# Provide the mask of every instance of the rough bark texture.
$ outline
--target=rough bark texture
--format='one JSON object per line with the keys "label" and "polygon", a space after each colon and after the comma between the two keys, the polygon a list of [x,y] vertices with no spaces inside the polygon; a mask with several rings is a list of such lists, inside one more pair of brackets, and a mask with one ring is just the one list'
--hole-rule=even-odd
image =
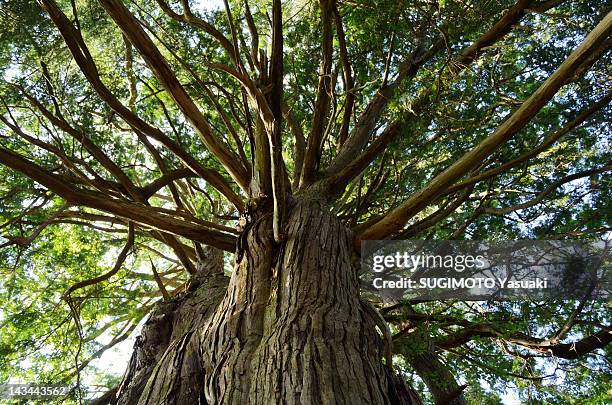
{"label": "rough bark texture", "polygon": [[149,317],[135,343],[134,350],[122,382],[117,393],[117,404],[130,405],[141,403],[171,404],[196,403],[201,394],[202,388],[201,380],[202,369],[199,355],[197,336],[193,332],[209,320],[226,291],[229,279],[223,275],[223,259],[222,252],[209,249],[203,265],[199,266],[197,274],[192,277],[186,292],[168,302],[160,303]]}
{"label": "rough bark texture", "polygon": [[[240,240],[235,267],[228,288],[224,287],[225,278],[219,273],[200,277],[200,284],[180,299],[163,305],[151,317],[137,346],[118,396],[121,404],[389,404],[414,404],[419,400],[383,363],[382,341],[371,313],[360,300],[357,276],[357,259],[352,249],[352,234],[340,221],[313,203],[290,201],[288,208],[286,238],[282,244],[274,244],[270,213],[254,213]],[[222,299],[219,290],[226,291]]]}
{"label": "rough bark texture", "polygon": [[427,386],[428,389],[431,394],[436,405],[467,405],[467,402],[463,394],[463,390],[467,387],[464,385],[459,385],[450,371],[435,352],[433,344],[431,340],[427,338],[427,344],[419,350],[412,348],[408,350],[401,350],[407,360],[415,371]]}

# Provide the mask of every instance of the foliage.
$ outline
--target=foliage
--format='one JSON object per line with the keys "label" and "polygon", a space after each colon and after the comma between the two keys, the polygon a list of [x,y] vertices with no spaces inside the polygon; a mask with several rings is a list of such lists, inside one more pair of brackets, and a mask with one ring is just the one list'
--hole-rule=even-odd
{"label": "foliage", "polygon": [[[0,147],[22,157],[73,189],[103,196],[106,201],[127,201],[149,219],[137,221],[126,211],[97,208],[82,202],[85,194],[69,198],[0,159],[0,309],[0,380],[76,381],[75,362],[87,372],[87,364],[108,349],[102,342],[124,340],[162,295],[153,270],[157,271],[170,294],[180,293],[189,279],[186,262],[197,262],[203,244],[224,238],[234,240],[240,211],[214,181],[193,175],[181,175],[140,202],[126,190],[126,183],[143,192],[166,174],[186,169],[186,160],[99,97],[102,85],[139,118],[154,127],[207,170],[214,171],[241,199],[260,197],[239,186],[225,164],[207,144],[156,73],[96,0],[56,1],[86,44],[103,85],[87,78],[45,8],[32,1],[0,0],[0,111]],[[314,194],[342,149],[340,134],[349,94],[355,98],[349,121],[352,135],[371,104],[392,82],[395,87],[362,146],[373,145],[395,121],[401,123],[397,136],[356,175],[334,189],[325,204],[356,231],[395,208],[499,127],[549,77],[611,9],[609,1],[565,0],[553,8],[538,11],[539,1],[506,32],[471,59],[461,59],[463,51],[485,34],[515,4],[507,0],[385,1],[345,0],[334,3],[343,28],[354,87],[347,89],[340,34],[334,24],[331,70],[321,74],[322,12],[317,1],[290,0],[283,2],[283,98],[282,155],[295,196]],[[605,102],[540,152],[498,174],[436,197],[406,222],[402,231],[387,236],[432,239],[597,239],[609,236],[612,189],[609,176],[612,111]],[[417,303],[409,309],[427,316],[490,324],[504,332],[502,337],[476,337],[459,346],[436,351],[461,384],[467,384],[465,395],[470,403],[501,404],[500,392],[513,391],[526,403],[604,404],[610,398],[610,346],[573,360],[559,359],[503,340],[519,332],[543,338],[556,332],[580,304],[574,301],[543,305],[537,302],[472,303],[458,302]],[[138,19],[210,126],[210,131],[246,169],[258,165],[253,137],[263,127],[253,102],[245,108],[246,90],[223,66],[242,69],[264,93],[274,86],[255,64],[272,61],[271,4],[257,0],[229,2],[231,16],[222,8],[191,1],[193,14],[239,45],[242,60],[238,64],[206,28],[170,16],[156,2],[133,0],[125,3]],[[532,151],[590,107],[610,96],[610,51],[606,48],[569,82],[527,124],[456,183],[485,172]],[[300,182],[300,136],[312,138],[321,76],[331,76],[330,102],[312,182]],[[609,326],[609,303],[587,302],[563,342],[575,341]],[[110,272],[127,239],[129,221],[136,221],[135,240],[118,272],[109,279],[70,294],[78,312],[71,311],[64,294],[71,285]],[[460,322],[431,321],[410,323],[410,332],[418,341],[447,339],[467,327]],[[87,138],[126,175],[123,181],[79,139]],[[196,238],[186,231],[161,227],[160,217],[210,234]],[[394,82],[407,62],[433,49],[405,79]],[[250,12],[258,34],[258,51],[250,52],[254,37],[247,20]],[[412,375],[410,361],[398,360],[402,373]],[[182,15],[181,1],[169,1],[169,8]],[[405,327],[405,320],[390,323],[395,333]]]}

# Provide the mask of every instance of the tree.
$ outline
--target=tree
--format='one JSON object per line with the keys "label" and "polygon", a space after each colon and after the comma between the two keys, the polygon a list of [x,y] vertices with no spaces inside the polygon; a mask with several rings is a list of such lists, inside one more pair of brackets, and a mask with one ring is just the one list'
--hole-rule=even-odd
{"label": "tree", "polygon": [[[0,65],[3,73],[0,147],[2,242],[0,363],[2,379],[17,375],[80,383],[80,374],[92,360],[131,334],[142,318],[148,315],[122,381],[97,402],[126,404],[317,403],[412,404],[431,399],[436,403],[499,402],[490,392],[511,384],[529,400],[605,403],[611,333],[607,304],[593,301],[472,303],[466,302],[404,302],[390,307],[361,295],[357,271],[360,240],[417,237],[422,239],[602,238],[610,231],[610,163],[609,54],[612,17],[605,2],[551,0],[487,1],[224,1],[220,7],[205,8],[203,2],[95,0],[6,1],[1,2]],[[96,338],[111,335],[111,341],[101,345]],[[565,388],[554,389],[549,382],[562,381]]]}

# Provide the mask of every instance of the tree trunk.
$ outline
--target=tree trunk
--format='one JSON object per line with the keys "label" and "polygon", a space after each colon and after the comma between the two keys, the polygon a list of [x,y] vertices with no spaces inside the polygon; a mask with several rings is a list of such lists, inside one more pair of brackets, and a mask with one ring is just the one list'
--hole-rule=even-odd
{"label": "tree trunk", "polygon": [[[468,405],[463,392],[467,385],[459,385],[453,375],[435,352],[433,343],[430,338],[426,337],[422,339],[425,343],[424,347],[417,348],[413,346],[407,354],[405,349],[402,351],[406,359],[426,385],[433,398],[435,405]],[[424,345],[416,345],[417,347]]]}
{"label": "tree trunk", "polygon": [[354,252],[350,231],[335,217],[311,202],[291,200],[287,208],[286,237],[282,244],[274,244],[271,213],[255,209],[237,247],[236,262],[229,284],[218,268],[201,270],[189,292],[175,300],[161,305],[151,316],[144,328],[117,396],[120,404],[416,404],[419,398],[396,377],[383,362],[384,347],[375,317],[367,306],[360,301],[357,275],[358,259]]}

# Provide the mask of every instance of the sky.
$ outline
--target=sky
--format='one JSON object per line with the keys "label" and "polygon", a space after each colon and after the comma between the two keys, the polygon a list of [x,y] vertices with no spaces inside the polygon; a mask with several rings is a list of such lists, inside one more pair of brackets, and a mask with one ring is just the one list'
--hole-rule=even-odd
{"label": "sky", "polygon": [[222,9],[224,6],[223,0],[197,0],[192,3],[192,8],[195,10],[206,10],[206,11]]}

